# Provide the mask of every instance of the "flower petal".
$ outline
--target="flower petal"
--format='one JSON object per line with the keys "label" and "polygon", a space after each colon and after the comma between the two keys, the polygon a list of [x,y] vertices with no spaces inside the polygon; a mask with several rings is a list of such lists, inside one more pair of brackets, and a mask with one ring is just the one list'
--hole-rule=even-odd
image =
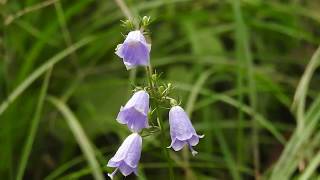
{"label": "flower petal", "polygon": [[124,57],[122,51],[122,45],[124,44],[118,44],[116,48],[116,50],[115,54],[117,55],[121,58],[123,58]]}
{"label": "flower petal", "polygon": [[[128,151],[132,145],[132,141],[133,142],[136,137],[137,139],[137,135],[138,134],[134,133],[130,135],[129,135],[124,141],[119,148],[114,156],[109,160],[110,164],[111,165],[119,165],[119,162],[123,160],[127,157]],[[114,167],[114,166],[110,166],[113,167]],[[109,166],[109,163],[108,164]]]}
{"label": "flower petal", "polygon": [[180,106],[175,106],[170,109],[169,114],[170,131],[171,135],[182,141],[190,139],[193,135],[193,134],[197,134],[196,133],[192,125],[190,120],[187,115],[184,111]]}
{"label": "flower petal", "polygon": [[147,118],[147,116],[140,111],[136,110],[134,107],[130,107],[132,108],[122,110],[118,115],[117,120],[119,123],[123,124],[127,124],[128,128],[132,131],[134,132],[138,132],[142,130],[140,129],[146,128],[149,126]]}
{"label": "flower petal", "polygon": [[146,91],[142,90],[135,92],[131,98],[130,99],[125,106],[125,108],[135,107],[138,111],[140,111],[145,114],[147,114],[149,110],[149,95]]}
{"label": "flower petal", "polygon": [[141,42],[146,43],[145,37],[143,35],[140,30],[137,30],[129,32],[125,40],[125,42],[136,41],[137,41]]}
{"label": "flower petal", "polygon": [[199,142],[199,136],[197,135],[193,135],[188,141],[188,143],[192,146],[196,146]]}
{"label": "flower petal", "polygon": [[125,159],[124,158],[124,162],[128,165],[133,168],[136,168],[140,159],[141,154],[142,142],[142,137],[135,133],[136,134],[135,137],[131,143],[131,145],[128,149],[127,151],[127,155]]}
{"label": "flower petal", "polygon": [[115,161],[111,159],[110,159],[107,165],[109,167],[118,167],[120,165],[121,161],[122,160],[118,161]]}
{"label": "flower petal", "polygon": [[176,151],[178,151],[182,149],[186,143],[185,141],[175,140],[172,145],[171,147]]}
{"label": "flower petal", "polygon": [[127,176],[131,174],[134,170],[135,169],[131,167],[125,163],[122,163],[119,167],[120,172],[125,176]]}

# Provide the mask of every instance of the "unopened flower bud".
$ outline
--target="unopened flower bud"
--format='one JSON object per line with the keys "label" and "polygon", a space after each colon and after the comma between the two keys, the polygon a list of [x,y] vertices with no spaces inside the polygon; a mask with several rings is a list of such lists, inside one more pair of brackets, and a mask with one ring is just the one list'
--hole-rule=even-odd
{"label": "unopened flower bud", "polygon": [[150,16],[144,16],[142,19],[142,25],[144,26],[148,26],[150,23]]}

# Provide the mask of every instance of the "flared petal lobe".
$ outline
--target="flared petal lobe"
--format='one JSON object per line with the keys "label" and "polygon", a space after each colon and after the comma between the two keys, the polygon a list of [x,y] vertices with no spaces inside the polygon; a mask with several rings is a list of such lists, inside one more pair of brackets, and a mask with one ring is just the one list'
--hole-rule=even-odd
{"label": "flared petal lobe", "polygon": [[141,91],[136,92],[127,103],[125,106],[120,108],[120,111],[117,117],[117,121],[122,124],[126,124],[131,131],[134,132],[139,132],[142,130],[141,129],[149,127],[148,120],[147,115],[148,117],[149,107],[149,96],[147,92],[143,90],[139,90]]}
{"label": "flared petal lobe", "polygon": [[170,109],[169,114],[170,134],[172,142],[171,143],[170,148],[172,147],[175,151],[179,151],[180,150],[187,144],[189,147],[194,156],[197,152],[191,147],[197,145],[199,141],[199,138],[201,138],[204,136],[199,136],[196,132],[188,116],[184,110],[179,106],[175,106]]}
{"label": "flared petal lobe", "polygon": [[116,49],[116,54],[121,58],[122,58],[125,65],[127,69],[130,69],[139,66],[147,66],[149,65],[150,57],[151,45],[146,42],[145,38],[141,32],[141,31],[138,30],[129,32],[123,44],[119,44]]}
{"label": "flared petal lobe", "polygon": [[140,135],[136,133],[133,133],[127,137],[119,148],[115,155],[110,159],[107,165],[109,167],[114,167],[116,168],[114,172],[110,174],[107,175],[112,179],[114,175],[117,171],[118,169],[125,176],[126,176],[130,175],[133,171],[136,175],[137,173],[137,169],[141,154],[142,143],[142,139]]}

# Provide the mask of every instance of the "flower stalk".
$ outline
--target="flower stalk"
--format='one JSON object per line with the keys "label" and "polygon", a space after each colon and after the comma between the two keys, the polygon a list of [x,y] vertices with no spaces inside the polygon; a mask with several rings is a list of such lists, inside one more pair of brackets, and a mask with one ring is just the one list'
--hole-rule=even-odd
{"label": "flower stalk", "polygon": [[[107,175],[112,179],[119,170],[125,176],[133,173],[137,174],[138,164],[142,148],[142,137],[152,135],[156,133],[160,130],[160,139],[163,153],[167,161],[170,180],[174,180],[174,174],[173,167],[168,148],[171,148],[177,152],[187,145],[193,155],[198,154],[191,146],[196,146],[202,137],[197,134],[189,118],[183,109],[179,105],[176,99],[170,97],[170,93],[173,88],[171,83],[167,84],[160,82],[158,74],[152,70],[150,59],[151,44],[147,41],[145,36],[148,31],[147,27],[150,23],[150,17],[144,17],[140,23],[140,28],[130,31],[123,43],[118,45],[115,52],[122,60],[127,70],[141,66],[145,66],[145,72],[148,85],[144,87],[136,87],[133,95],[125,105],[120,107],[120,111],[116,119],[121,124],[127,125],[132,134],[127,137],[114,156],[108,161],[108,167],[115,167],[114,172]],[[166,134],[162,117],[162,109],[170,109],[169,115],[170,135],[172,140],[171,144],[167,149]],[[128,21],[124,21],[124,26],[131,27],[132,22]],[[154,112],[156,116],[156,123],[152,122]],[[153,125],[149,126],[149,121]]]}
{"label": "flower stalk", "polygon": [[[160,109],[158,108],[156,108],[155,111],[156,113],[158,126],[160,127],[161,141],[161,142],[163,153],[167,161],[169,173],[169,176],[170,180],[174,180],[174,176],[173,169],[172,161],[169,155],[168,149],[166,147],[167,141],[166,143],[165,136],[165,132],[162,118],[161,117]],[[156,86],[156,82],[154,82],[154,78],[152,78],[153,75],[157,75],[152,73],[152,68],[150,64],[147,68],[146,66],[146,72],[147,78],[149,82],[149,87],[151,92],[159,92],[158,86]],[[155,101],[154,99],[153,104],[155,107],[160,107],[160,103],[159,105],[156,99]]]}

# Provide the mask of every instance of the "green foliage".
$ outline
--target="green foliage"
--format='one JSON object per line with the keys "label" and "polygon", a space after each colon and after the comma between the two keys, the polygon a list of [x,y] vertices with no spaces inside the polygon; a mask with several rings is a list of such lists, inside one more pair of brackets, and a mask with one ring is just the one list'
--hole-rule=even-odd
{"label": "green foliage", "polygon": [[[144,68],[128,71],[113,51],[127,32],[127,28],[121,27],[121,20],[128,29],[135,28],[136,24],[127,22],[127,16],[132,16],[134,21],[140,21],[140,27],[147,28],[152,45],[151,60],[160,75],[159,84],[163,93],[170,82],[170,97],[177,97],[177,103],[182,102],[197,130],[206,136],[196,148],[199,153],[196,157],[190,157],[186,152],[170,153],[175,179],[319,179],[320,154],[320,136],[319,55],[320,3],[316,0],[303,1],[295,0],[280,1],[276,0],[230,0],[226,1],[208,0],[195,1],[187,0],[120,0],[102,1],[84,0],[80,1],[44,0],[10,1],[0,0],[0,34],[0,179],[101,179],[102,173],[111,172],[105,165],[129,131],[114,120],[119,109],[127,100],[136,86],[145,87],[148,82],[144,79]],[[143,150],[138,179],[168,179],[166,157],[160,153],[162,147],[161,138],[169,140],[169,133],[166,110],[161,112],[165,134],[159,133],[159,127],[151,128],[142,133],[144,137]]]}

